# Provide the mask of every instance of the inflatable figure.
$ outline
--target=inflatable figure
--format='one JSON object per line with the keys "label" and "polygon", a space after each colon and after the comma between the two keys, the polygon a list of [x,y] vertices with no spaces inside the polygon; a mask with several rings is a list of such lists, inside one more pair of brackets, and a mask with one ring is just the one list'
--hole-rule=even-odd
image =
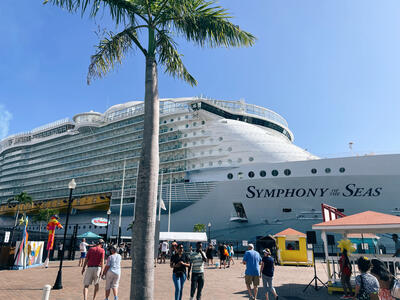
{"label": "inflatable figure", "polygon": [[48,266],[50,251],[53,250],[54,245],[55,229],[57,228],[61,229],[64,227],[59,223],[58,219],[60,218],[56,215],[53,215],[50,219],[50,220],[46,227],[49,232],[47,245],[46,250],[47,248],[47,257],[45,263],[45,267],[47,268]]}

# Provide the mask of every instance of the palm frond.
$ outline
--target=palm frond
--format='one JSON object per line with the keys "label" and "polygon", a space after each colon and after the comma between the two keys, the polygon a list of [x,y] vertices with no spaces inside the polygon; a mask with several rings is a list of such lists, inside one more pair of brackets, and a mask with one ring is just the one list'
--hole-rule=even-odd
{"label": "palm frond", "polygon": [[108,33],[108,37],[104,37],[97,46],[97,50],[96,54],[92,55],[87,77],[87,82],[89,85],[92,79],[98,77],[100,78],[107,74],[111,70],[113,70],[116,64],[121,64],[124,56],[127,51],[133,48],[133,43],[147,56],[147,52],[141,45],[137,35],[136,28],[134,27],[130,27],[115,35],[111,32]]}
{"label": "palm frond", "polygon": [[251,33],[241,30],[239,26],[235,25],[229,21],[231,17],[226,10],[219,6],[215,5],[216,1],[195,0],[191,1],[179,0],[170,0],[164,14],[159,20],[165,24],[172,23],[178,33],[182,35],[188,40],[196,43],[203,47],[205,46],[214,47],[223,46],[228,47],[251,46],[255,43],[256,38]]}
{"label": "palm frond", "polygon": [[88,11],[90,16],[94,17],[97,15],[101,8],[108,8],[111,16],[114,21],[118,24],[123,23],[128,19],[132,25],[136,24],[135,16],[139,16],[146,22],[148,21],[145,17],[146,12],[146,8],[142,5],[140,5],[140,1],[118,0],[44,0],[43,4],[51,3],[52,4],[63,8],[72,13],[76,13],[79,9],[82,15]]}
{"label": "palm frond", "polygon": [[158,54],[159,62],[165,66],[165,72],[175,77],[177,77],[187,82],[192,86],[197,85],[197,81],[188,71],[184,65],[181,59],[182,55],[178,53],[176,48],[176,44],[170,37],[166,31],[159,31],[157,35],[157,43],[156,45]]}

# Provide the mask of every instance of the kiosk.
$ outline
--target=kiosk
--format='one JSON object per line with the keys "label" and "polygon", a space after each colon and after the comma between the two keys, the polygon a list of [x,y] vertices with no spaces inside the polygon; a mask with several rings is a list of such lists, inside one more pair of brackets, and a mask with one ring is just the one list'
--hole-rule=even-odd
{"label": "kiosk", "polygon": [[313,256],[312,251],[307,249],[306,236],[305,234],[295,230],[291,228],[285,230],[274,235],[275,239],[276,237],[278,251],[277,252],[277,258],[280,265],[298,265],[313,266]]}

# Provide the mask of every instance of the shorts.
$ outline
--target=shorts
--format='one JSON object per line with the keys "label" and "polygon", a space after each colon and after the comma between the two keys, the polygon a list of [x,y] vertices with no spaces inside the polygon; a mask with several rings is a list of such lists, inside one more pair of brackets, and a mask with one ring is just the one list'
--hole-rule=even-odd
{"label": "shorts", "polygon": [[226,259],[226,256],[224,255],[222,256],[220,256],[220,260],[223,261],[227,260]]}
{"label": "shorts", "polygon": [[88,286],[92,284],[96,285],[97,284],[99,283],[100,279],[101,267],[88,267],[86,270],[84,277],[83,284],[84,282],[84,286]]}
{"label": "shorts", "polygon": [[251,285],[253,283],[254,286],[259,286],[260,281],[259,276],[245,275],[245,281],[246,285]]}
{"label": "shorts", "polygon": [[81,252],[81,254],[80,258],[86,258],[86,252]]}
{"label": "shorts", "polygon": [[109,270],[106,274],[106,285],[105,289],[108,290],[109,290],[112,288],[118,288],[120,279],[120,275],[116,274]]}
{"label": "shorts", "polygon": [[161,254],[162,256],[166,256],[167,254],[167,252],[166,251],[162,251]]}

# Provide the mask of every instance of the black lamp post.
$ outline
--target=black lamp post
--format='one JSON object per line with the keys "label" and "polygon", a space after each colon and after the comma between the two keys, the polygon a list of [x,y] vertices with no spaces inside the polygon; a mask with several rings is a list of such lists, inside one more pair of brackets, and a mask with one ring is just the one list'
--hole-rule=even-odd
{"label": "black lamp post", "polygon": [[108,244],[108,235],[109,223],[111,212],[110,207],[107,212],[107,218],[106,233],[106,244]]}
{"label": "black lamp post", "polygon": [[209,244],[211,241],[211,222],[209,222],[208,225],[208,234]]}
{"label": "black lamp post", "polygon": [[66,242],[66,237],[68,226],[69,218],[72,202],[72,193],[76,186],[76,183],[74,179],[73,179],[69,182],[68,186],[70,191],[68,205],[66,220],[63,241],[63,247],[61,252],[61,256],[59,268],[55,284],[54,283],[53,289],[62,289],[62,270],[64,254]]}

